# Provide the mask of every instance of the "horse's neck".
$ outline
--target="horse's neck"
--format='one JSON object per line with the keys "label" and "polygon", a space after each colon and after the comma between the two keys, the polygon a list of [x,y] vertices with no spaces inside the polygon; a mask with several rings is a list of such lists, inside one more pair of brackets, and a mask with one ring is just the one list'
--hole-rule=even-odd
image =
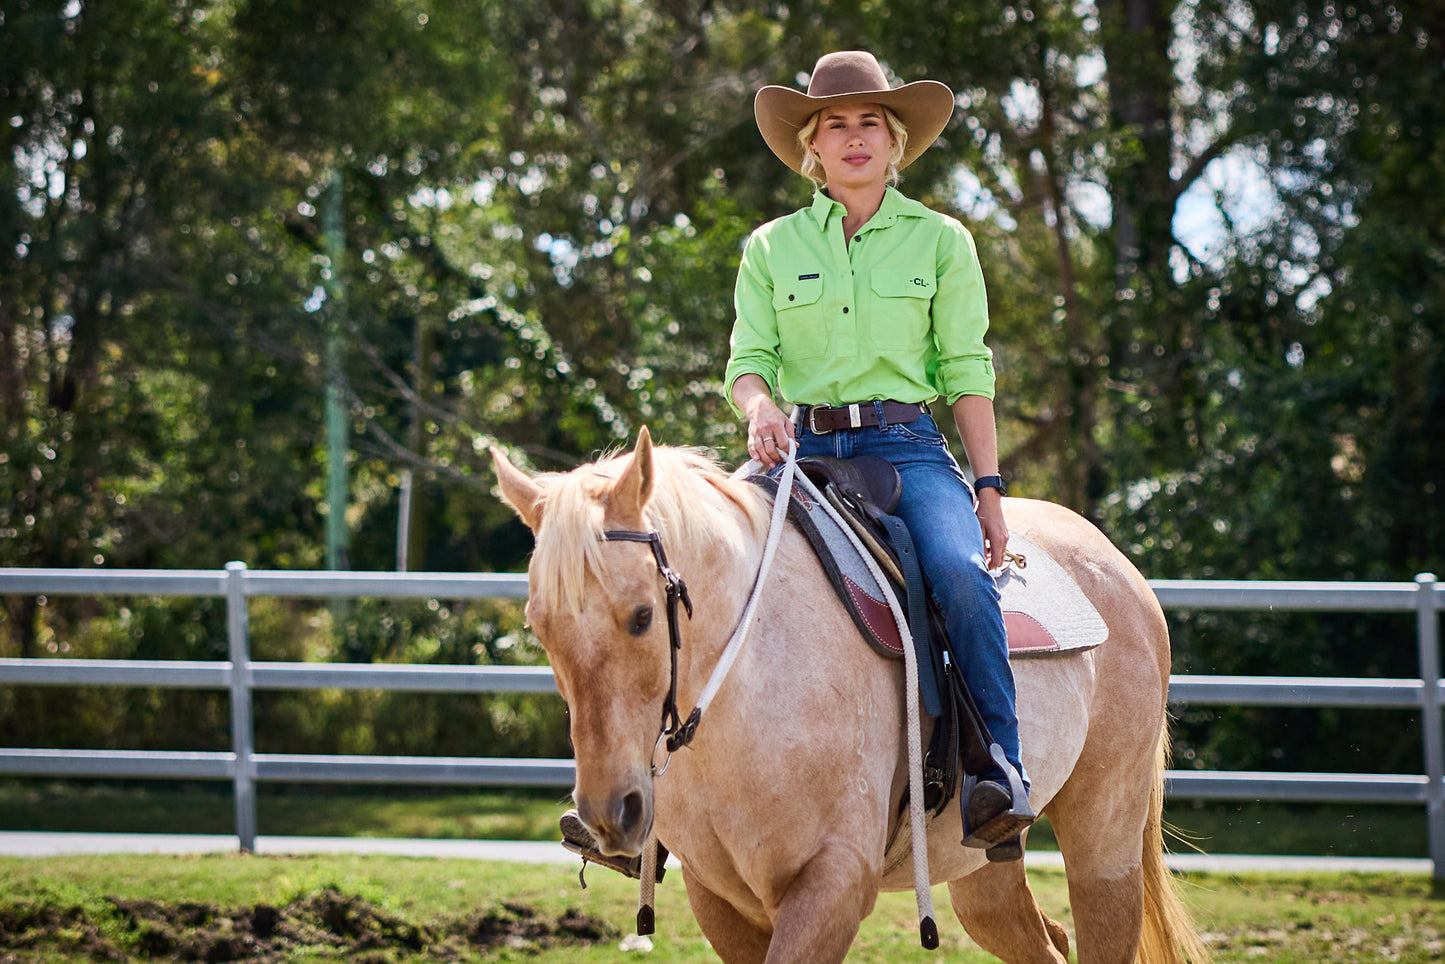
{"label": "horse's neck", "polygon": [[684,688],[694,693],[702,688],[738,626],[751,595],[763,553],[766,534],[756,534],[745,512],[730,500],[715,493],[718,497],[698,501],[694,511],[707,512],[705,522],[711,537],[709,545],[693,547],[673,564],[686,583],[694,605],[694,618],[689,621],[683,613],[685,643],[679,656],[679,672],[685,681]]}

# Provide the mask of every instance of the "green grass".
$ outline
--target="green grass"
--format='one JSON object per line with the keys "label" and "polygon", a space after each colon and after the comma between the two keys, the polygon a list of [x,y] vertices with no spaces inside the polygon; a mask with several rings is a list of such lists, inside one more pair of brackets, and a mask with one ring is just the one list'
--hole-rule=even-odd
{"label": "green grass", "polygon": [[1278,964],[1310,964],[1314,962],[1439,961],[1445,944],[1445,896],[1424,876],[1325,874],[1311,875],[1200,875],[1186,884],[1186,898],[1204,935],[1220,961],[1269,961]]}
{"label": "green grass", "polygon": [[[569,802],[562,789],[499,791],[378,787],[349,788],[260,784],[258,791],[258,824],[263,836],[341,836],[464,839],[555,840],[557,818]],[[1172,801],[1165,816],[1178,835],[1170,848],[1182,852],[1196,847],[1208,853],[1399,857],[1428,856],[1424,808],[1401,806],[1293,805],[1262,803]],[[66,782],[11,779],[0,782],[0,830],[233,834],[234,816],[229,785],[189,785],[124,781]],[[1031,849],[1057,849],[1046,818],[1030,834]]]}
{"label": "green grass", "polygon": [[[460,860],[359,856],[302,857],[215,855],[209,856],[64,857],[35,860],[0,859],[0,960],[22,964],[79,964],[96,958],[83,948],[86,928],[122,954],[121,960],[138,960],[139,931],[115,913],[116,903],[151,901],[219,910],[283,905],[320,894],[340,894],[376,911],[383,919],[421,929],[431,941],[419,951],[374,946],[363,952],[319,942],[290,948],[285,961],[420,964],[449,958],[462,961],[617,962],[621,937],[633,930],[636,884],[616,875],[594,870],[587,891],[579,889],[574,867],[517,865]],[[1382,875],[1192,875],[1181,882],[1186,902],[1219,961],[1324,962],[1439,961],[1445,929],[1445,903],[1432,893],[1429,878]],[[975,947],[949,912],[946,890],[935,889],[943,947],[931,952],[918,948],[912,894],[885,894],[860,932],[848,961],[880,964],[948,961],[969,964],[993,960]],[[551,947],[521,938],[480,955],[454,938],[456,921],[475,920],[502,907],[535,911],[539,920],[556,920],[571,912],[610,922],[616,930],[590,945]],[[690,915],[680,874],[671,874],[658,889],[658,928],[652,960],[660,962],[716,962]],[[1052,870],[1030,870],[1031,885],[1044,912],[1073,930],[1063,873]],[[79,909],[66,921],[17,935],[17,908]]]}

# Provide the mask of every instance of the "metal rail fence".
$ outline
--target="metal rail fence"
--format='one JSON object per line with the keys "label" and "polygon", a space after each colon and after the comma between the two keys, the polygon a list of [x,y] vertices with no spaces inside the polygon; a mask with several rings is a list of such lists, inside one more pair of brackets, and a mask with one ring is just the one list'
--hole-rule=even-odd
{"label": "metal rail fence", "polygon": [[[574,771],[569,759],[463,758],[255,753],[251,695],[257,690],[324,688],[446,692],[555,692],[551,670],[541,667],[326,664],[250,660],[247,598],[256,596],[336,598],[526,598],[527,580],[522,574],[373,573],[252,571],[237,561],[223,570],[88,570],[0,569],[0,594],[221,596],[227,599],[229,660],[215,662],[69,659],[0,659],[0,685],[91,685],[226,689],[230,694],[232,749],[228,752],[119,751],[0,748],[0,775],[223,779],[233,782],[236,829],[241,849],[254,850],[257,832],[255,786],[259,780],[570,787]],[[1168,771],[1167,793],[1183,798],[1411,804],[1426,807],[1429,855],[1436,880],[1445,880],[1445,771],[1439,617],[1445,601],[1433,575],[1422,574],[1412,583],[1253,582],[1161,580],[1150,583],[1165,609],[1416,613],[1419,678],[1389,679],[1306,677],[1174,676],[1170,686],[1170,703],[1402,709],[1421,713],[1424,773],[1406,774]]]}

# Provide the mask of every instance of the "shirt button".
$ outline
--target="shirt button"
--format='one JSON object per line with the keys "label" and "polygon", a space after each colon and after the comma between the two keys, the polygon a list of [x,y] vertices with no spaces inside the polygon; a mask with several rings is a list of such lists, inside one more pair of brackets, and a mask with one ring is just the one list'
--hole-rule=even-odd
{"label": "shirt button", "polygon": [[850,313],[849,312],[849,307],[845,307],[842,309],[844,314]]}
{"label": "shirt button", "polygon": [[791,301],[795,300],[795,296],[790,294],[788,297],[788,300]]}

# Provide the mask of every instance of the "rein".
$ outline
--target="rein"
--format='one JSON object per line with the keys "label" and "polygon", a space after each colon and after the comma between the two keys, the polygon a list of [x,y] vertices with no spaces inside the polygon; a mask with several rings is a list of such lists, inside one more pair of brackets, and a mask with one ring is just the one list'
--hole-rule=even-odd
{"label": "rein", "polygon": [[[794,483],[797,442],[789,445],[759,569],[747,603],[732,636],[687,720],[681,721],[677,706],[677,656],[681,643],[677,611],[679,600],[691,619],[693,610],[684,580],[668,565],[659,531],[607,530],[599,537],[603,540],[649,544],[658,570],[665,582],[670,646],[671,678],[662,716],[661,731],[654,746],[652,772],[654,779],[663,775],[674,751],[691,743],[704,712],[729,672],[749,629],[779,541]],[[936,949],[939,945],[929,884],[920,737],[918,666],[905,615],[890,592],[889,605],[904,640],[906,726],[909,763],[909,811],[912,837],[912,854],[921,943],[926,949]],[[658,848],[654,821],[642,849],[637,934],[646,936],[655,932],[654,894]],[[841,519],[837,520],[881,586],[888,585],[876,561]],[[800,477],[801,486],[829,512],[837,513],[804,475]],[[655,764],[656,745],[665,739],[669,756],[660,769]]]}
{"label": "rein", "polygon": [[[671,672],[668,696],[664,703],[660,733],[654,747],[652,770],[654,779],[663,775],[670,763],[672,753],[690,743],[707,707],[722,684],[733,664],[749,629],[781,535],[796,468],[796,441],[789,446],[758,572],[747,603],[736,627],[695,706],[685,721],[681,721],[676,702],[678,653],[681,643],[677,607],[681,600],[690,620],[693,611],[684,580],[668,565],[659,531],[607,530],[600,537],[605,541],[645,543],[651,547],[657,568],[666,586]],[[646,936],[655,932],[654,897],[657,845],[655,820],[643,845],[637,933]],[[668,756],[660,769],[655,763],[656,745],[666,740]]]}
{"label": "rein", "polygon": [[[677,656],[681,643],[677,608],[680,600],[690,620],[694,611],[685,582],[668,563],[659,532],[655,529],[646,532],[634,530],[607,530],[601,534],[601,540],[641,543],[650,545],[658,571],[665,583],[671,666],[669,692],[664,702],[659,743],[665,739],[669,756],[692,741],[703,714],[731,668],[749,628],[781,534],[796,466],[796,442],[789,447],[779,485],[780,497],[775,499],[768,533],[758,571],[747,603],[736,628],[696,704],[685,721],[681,719],[676,701],[677,685]],[[661,769],[653,765],[654,776],[661,776],[668,765],[665,761]]]}

